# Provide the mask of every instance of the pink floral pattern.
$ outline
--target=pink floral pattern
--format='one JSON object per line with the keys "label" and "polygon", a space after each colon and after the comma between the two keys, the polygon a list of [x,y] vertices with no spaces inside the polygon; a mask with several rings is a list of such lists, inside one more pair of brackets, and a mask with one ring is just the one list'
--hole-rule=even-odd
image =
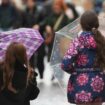
{"label": "pink floral pattern", "polygon": [[96,78],[92,78],[92,81],[91,86],[94,92],[101,92],[103,90],[104,86],[104,82],[102,78],[98,76],[94,77]]}
{"label": "pink floral pattern", "polygon": [[74,39],[72,43],[70,43],[70,46],[67,52],[64,57],[65,59],[68,58],[70,59],[77,54],[78,54],[78,49],[83,49],[84,47],[91,48],[89,47],[96,48],[96,43],[93,37],[94,36],[79,36],[81,37],[75,39],[75,41]]}
{"label": "pink floral pattern", "polygon": [[91,47],[96,48],[96,43],[93,37],[91,36],[90,35],[88,39],[87,38],[88,46],[90,43],[90,46],[93,46]]}
{"label": "pink floral pattern", "polygon": [[90,36],[80,36],[79,41],[84,45],[89,48],[91,47],[96,48],[96,42],[93,37],[94,36],[88,35]]}
{"label": "pink floral pattern", "polygon": [[77,62],[78,65],[81,66],[79,65],[85,66],[88,62],[88,56],[84,54],[80,55],[79,56]]}
{"label": "pink floral pattern", "polygon": [[85,73],[80,74],[77,78],[77,81],[78,85],[82,86],[87,84],[89,79],[88,75]]}
{"label": "pink floral pattern", "polygon": [[68,87],[68,92],[67,97],[68,95],[68,100],[70,103],[81,104],[99,102],[105,102],[105,73],[102,73],[98,66],[95,70],[94,65],[96,62],[95,57],[96,59],[96,51],[95,51],[97,46],[92,32],[84,32],[78,37],[80,38],[76,38],[70,45],[70,47],[67,52],[62,62],[62,69],[66,72],[70,74],[71,74],[71,76],[69,80]]}
{"label": "pink floral pattern", "polygon": [[74,55],[78,54],[78,48],[81,48],[79,47],[83,48],[85,46],[81,45],[81,44],[79,40],[78,39],[77,37],[74,41],[73,39],[72,45],[70,42],[70,46],[69,49],[65,55],[64,58],[67,59],[65,58],[70,58]]}
{"label": "pink floral pattern", "polygon": [[68,87],[68,92],[72,92],[74,89],[74,88],[71,82],[69,80]]}
{"label": "pink floral pattern", "polygon": [[92,100],[91,93],[89,92],[81,91],[81,92],[76,94],[76,102],[78,103],[82,102],[81,103],[83,102],[84,103],[93,101]]}

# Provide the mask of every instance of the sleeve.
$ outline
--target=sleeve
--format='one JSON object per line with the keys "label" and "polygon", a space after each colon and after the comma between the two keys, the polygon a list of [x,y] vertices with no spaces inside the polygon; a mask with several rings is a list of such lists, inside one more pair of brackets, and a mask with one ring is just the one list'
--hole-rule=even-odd
{"label": "sleeve", "polygon": [[36,80],[37,74],[38,73],[34,72],[34,77],[30,80],[26,90],[25,100],[26,102],[32,100],[36,99],[38,96],[40,92],[39,88],[37,86],[37,81]]}
{"label": "sleeve", "polygon": [[83,48],[82,44],[80,43],[79,38],[77,38],[73,40],[71,44],[70,42],[70,46],[64,57],[62,61],[61,68],[66,72],[70,74],[70,73],[74,72],[75,61],[79,51],[79,49]]}

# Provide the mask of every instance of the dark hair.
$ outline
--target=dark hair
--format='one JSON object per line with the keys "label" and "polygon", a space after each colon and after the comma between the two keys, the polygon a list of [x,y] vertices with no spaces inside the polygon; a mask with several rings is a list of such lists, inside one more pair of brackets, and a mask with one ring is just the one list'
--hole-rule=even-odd
{"label": "dark hair", "polygon": [[15,68],[16,70],[15,66],[17,59],[22,65],[26,65],[28,68],[28,62],[27,58],[26,49],[23,45],[24,44],[17,43],[13,42],[15,43],[11,43],[8,47],[6,52],[4,62],[3,60],[4,64],[3,66],[4,70],[3,68],[4,72],[4,87],[8,88],[8,86],[11,82],[12,85],[12,80],[14,72]]}
{"label": "dark hair", "polygon": [[96,51],[96,65],[94,66],[97,66],[101,68],[101,69],[105,69],[105,46],[104,48],[105,44],[105,40],[104,36],[102,36],[101,32],[98,30],[99,26],[99,22],[98,17],[95,12],[91,11],[86,11],[81,17],[80,22],[83,30],[86,31],[92,31],[94,36],[94,38],[96,42],[97,46]]}
{"label": "dark hair", "polygon": [[76,10],[75,7],[75,5],[70,3],[67,3],[67,6],[72,10],[74,17],[73,21],[74,20],[76,19],[80,16],[79,15]]}

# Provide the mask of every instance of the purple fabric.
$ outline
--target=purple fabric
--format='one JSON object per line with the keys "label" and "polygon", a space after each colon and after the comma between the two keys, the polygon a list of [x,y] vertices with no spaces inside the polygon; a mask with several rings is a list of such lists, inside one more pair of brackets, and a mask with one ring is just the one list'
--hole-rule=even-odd
{"label": "purple fabric", "polygon": [[19,42],[23,44],[24,44],[25,48],[26,47],[28,58],[29,59],[33,54],[40,46],[43,42],[44,41],[38,30],[36,30],[28,28],[22,28],[18,29],[10,31],[0,33],[0,60],[4,60],[3,59],[5,55],[5,52],[9,44],[10,46],[10,43],[15,42]]}

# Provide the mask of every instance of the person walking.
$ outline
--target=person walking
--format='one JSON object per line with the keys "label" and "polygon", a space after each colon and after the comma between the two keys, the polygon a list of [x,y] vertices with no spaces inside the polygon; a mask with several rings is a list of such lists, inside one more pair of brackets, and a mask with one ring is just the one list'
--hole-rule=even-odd
{"label": "person walking", "polygon": [[65,55],[61,65],[63,70],[68,73],[71,74],[68,84],[68,90],[67,97],[68,95],[68,100],[70,103],[74,103],[78,105],[102,105],[103,102],[105,102],[105,75],[104,71],[105,67],[105,47],[104,49],[105,44],[105,40],[104,36],[101,35],[101,33],[98,28],[99,28],[99,21],[97,15],[92,11],[87,11],[81,16],[80,23],[83,30],[83,31],[81,34],[81,35],[74,39],[72,43],[70,43],[70,46],[68,50]]}
{"label": "person walking", "polygon": [[55,32],[62,28],[70,22],[72,21],[70,20],[69,19],[65,13],[65,9],[66,9],[65,5],[67,5],[62,1],[64,0],[54,0],[53,3],[52,8],[52,12],[49,17],[48,16],[45,20],[46,28],[46,34],[45,38],[46,36],[45,40],[46,38],[45,42],[48,47],[48,61],[50,61],[51,54],[54,40],[55,34]]}
{"label": "person walking", "polygon": [[10,0],[2,0],[2,2],[0,6],[0,31],[7,31],[15,28],[15,26],[16,28],[19,21],[18,18],[18,16],[19,18],[18,13],[14,6],[12,5],[11,4]]}
{"label": "person walking", "polygon": [[29,105],[29,101],[36,98],[37,97],[39,93],[39,89],[37,87],[36,81],[33,82],[34,78],[36,78],[37,77],[33,76],[32,70],[29,66],[29,65],[26,52],[26,48],[21,43],[17,43],[13,42],[15,43],[11,43],[7,49],[6,52],[4,61],[0,63],[0,105]]}
{"label": "person walking", "polygon": [[[39,25],[40,20],[44,19],[43,18],[36,4],[36,0],[27,0],[26,5],[25,16],[24,25],[22,26],[26,27],[36,29],[40,31],[42,33],[41,29]],[[38,50],[36,54],[33,54],[33,55],[30,60],[30,64],[32,68],[33,66],[33,69],[38,68],[39,76],[40,74],[40,79],[43,79],[43,75],[45,67],[44,66],[44,61],[45,51],[45,47],[44,43],[43,43]],[[43,35],[42,37],[44,37]]]}

